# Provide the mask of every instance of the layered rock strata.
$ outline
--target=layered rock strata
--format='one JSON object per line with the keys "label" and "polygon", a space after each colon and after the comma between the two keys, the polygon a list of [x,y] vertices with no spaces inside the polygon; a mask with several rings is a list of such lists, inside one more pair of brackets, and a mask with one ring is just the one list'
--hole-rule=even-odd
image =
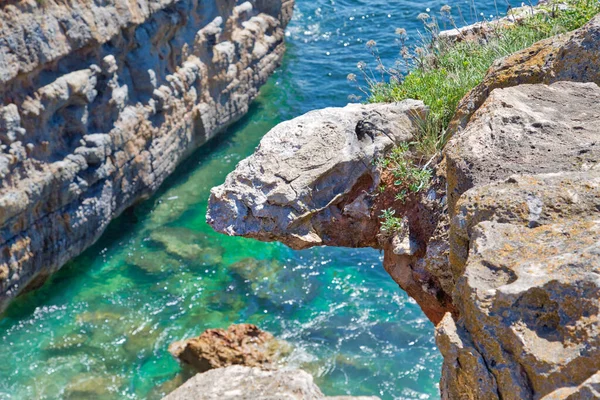
{"label": "layered rock strata", "polygon": [[94,242],[112,219],[134,203],[151,195],[184,157],[244,114],[259,88],[278,65],[284,51],[284,29],[291,16],[293,0],[212,1],[172,0],[115,0],[99,3],[78,1],[65,3],[47,0],[42,2],[28,1],[8,1],[0,5],[0,192],[0,311],[18,294],[39,285],[53,272]]}

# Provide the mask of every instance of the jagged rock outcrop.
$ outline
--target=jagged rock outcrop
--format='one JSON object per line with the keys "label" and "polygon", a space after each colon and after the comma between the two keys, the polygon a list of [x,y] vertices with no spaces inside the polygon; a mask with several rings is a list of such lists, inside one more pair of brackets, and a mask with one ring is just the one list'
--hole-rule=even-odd
{"label": "jagged rock outcrop", "polygon": [[[466,129],[450,141],[445,150],[449,212],[451,217],[461,210],[457,203],[461,195],[471,188],[504,179],[513,174],[530,174],[587,170],[597,168],[600,157],[600,134],[596,128],[600,122],[600,89],[595,83],[579,83],[559,82],[551,85],[528,85],[494,90],[474,116]],[[459,218],[451,222],[451,264],[456,276],[460,275],[462,265],[467,256],[463,220]],[[527,205],[530,218],[539,218],[538,199],[532,198]]]}
{"label": "jagged rock outcrop", "polygon": [[209,329],[202,333],[199,337],[175,342],[169,346],[169,352],[183,362],[190,365],[199,372],[203,372],[216,368],[222,368],[234,365],[240,365],[250,367],[266,367],[273,366],[289,349],[289,345],[282,341],[276,339],[272,334],[260,330],[257,326],[250,324],[239,324],[230,326],[227,330],[221,329]]}
{"label": "jagged rock outcrop", "polygon": [[515,8],[509,7],[506,16],[488,21],[481,21],[468,25],[446,30],[439,32],[436,39],[452,42],[471,41],[480,41],[485,43],[490,38],[496,37],[503,30],[522,23],[531,16],[538,14],[550,14],[556,6],[561,12],[569,8],[566,4],[553,5],[548,8],[548,1],[541,0],[534,6],[528,5]]}
{"label": "jagged rock outcrop", "polygon": [[[414,298],[437,327],[436,338],[444,359],[441,386],[443,399],[519,399],[598,398],[600,367],[599,319],[600,229],[597,216],[600,211],[600,152],[596,147],[600,140],[600,133],[596,128],[600,121],[600,88],[594,83],[558,82],[551,85],[524,85],[494,90],[474,115],[467,127],[451,138],[430,188],[408,204],[391,203],[403,218],[401,232],[382,242],[380,234],[375,247],[384,248],[384,266],[396,282]],[[281,224],[257,224],[244,192],[250,191],[249,199],[257,197],[247,183],[256,181],[263,171],[261,162],[269,157],[256,157],[245,161],[212,196],[208,219],[223,218],[217,222],[221,230],[236,234],[246,234],[244,224],[249,220],[254,229],[265,229],[265,237],[253,230],[249,236],[271,240],[282,238],[288,244],[286,219],[277,210],[291,203],[262,201],[268,211],[276,212],[259,217]],[[317,140],[323,129],[309,130],[300,142],[285,144],[303,156],[294,165],[306,165],[308,172],[299,167],[295,170],[298,181],[304,173],[317,180],[302,146]],[[370,192],[370,218],[377,221],[378,199]],[[353,178],[335,188],[346,196],[357,180]],[[276,141],[266,141],[258,152],[275,154]],[[318,241],[314,244],[336,244],[334,235]],[[220,216],[213,212],[224,207],[232,211]],[[321,155],[309,154],[316,159],[329,152],[320,146]],[[418,237],[415,232],[427,232],[431,238]],[[328,222],[331,231],[340,217]],[[337,195],[328,191],[327,203]],[[437,217],[438,223],[424,222]],[[361,235],[348,228],[347,233]],[[385,173],[378,177],[385,182]]]}
{"label": "jagged rock outcrop", "polygon": [[381,177],[376,161],[396,145],[412,142],[416,138],[427,111],[422,102],[409,100],[400,103],[364,105],[352,104],[342,108],[329,108],[311,112],[287,122],[281,123],[265,135],[255,153],[241,162],[220,187],[212,188],[206,220],[219,232],[267,241],[277,240],[297,249],[321,245],[382,248],[385,252],[384,266],[393,279],[416,299],[428,317],[437,322],[449,311],[453,311],[449,293],[445,293],[437,277],[417,261],[426,250],[427,240],[436,229],[437,215],[445,201],[434,187],[402,206],[406,219],[406,229],[383,240],[380,235],[380,210],[394,203],[376,195],[379,184],[393,177]]}
{"label": "jagged rock outcrop", "polygon": [[293,0],[212,1],[170,0],[113,0],[101,3],[78,1],[67,3],[47,1],[7,1],[0,5],[0,183],[0,311],[18,294],[40,284],[54,271],[94,242],[113,218],[135,202],[152,194],[185,156],[244,114],[259,88],[278,65],[284,51],[284,29],[291,16]]}
{"label": "jagged rock outcrop", "polygon": [[211,190],[207,220],[214,229],[225,234],[250,237],[265,241],[279,241],[297,249],[321,245],[331,245],[351,247],[377,247],[378,220],[371,213],[373,198],[369,195],[379,184],[379,176],[375,162],[395,145],[413,140],[418,133],[419,125],[427,110],[421,101],[408,100],[400,103],[367,105],[351,104],[343,108],[329,108],[314,111],[278,125],[264,136],[255,153],[238,164],[235,171],[228,175],[224,184]]}
{"label": "jagged rock outcrop", "polygon": [[319,400],[323,399],[334,400],[378,400],[378,397],[358,397],[342,396],[326,397],[315,384],[311,375],[301,370],[290,369],[268,370],[239,366],[233,366],[209,371],[196,375],[172,393],[166,396],[163,400],[253,400],[257,399],[268,400]]}
{"label": "jagged rock outcrop", "polygon": [[[522,225],[487,221],[481,222],[471,231],[471,249],[465,270],[457,285],[454,301],[461,317],[454,327],[452,320],[444,321],[438,329],[438,342],[444,356],[443,378],[444,398],[511,399],[598,398],[583,396],[584,391],[590,389],[585,383],[600,370],[600,344],[598,340],[599,323],[600,285],[597,278],[600,271],[600,227],[596,219],[577,218],[571,219],[567,217],[555,223],[532,228]],[[486,385],[474,385],[460,376],[472,376],[476,372]],[[597,186],[600,178],[597,174],[590,182]],[[453,398],[452,393],[461,394]]]}
{"label": "jagged rock outcrop", "polygon": [[449,135],[466,127],[473,115],[485,101],[494,89],[510,87],[522,84],[548,84],[560,81],[593,82],[600,85],[600,48],[598,44],[600,40],[600,15],[598,15],[582,27],[572,32],[552,37],[538,42],[528,48],[496,61],[489,70],[482,82],[461,100],[449,128]]}

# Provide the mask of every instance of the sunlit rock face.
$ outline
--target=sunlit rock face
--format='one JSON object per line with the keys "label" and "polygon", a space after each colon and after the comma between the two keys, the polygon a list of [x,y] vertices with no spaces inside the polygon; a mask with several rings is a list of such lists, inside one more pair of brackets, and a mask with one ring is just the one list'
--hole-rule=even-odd
{"label": "sunlit rock face", "polygon": [[231,235],[250,237],[265,241],[280,241],[293,248],[299,249],[322,245],[353,247],[377,247],[378,222],[371,214],[373,199],[371,193],[380,183],[375,161],[396,145],[414,140],[419,131],[419,122],[428,111],[421,101],[408,100],[400,103],[364,105],[351,104],[343,108],[328,108],[314,111],[278,125],[265,135],[254,154],[241,162],[222,185],[212,189],[207,216],[207,220],[216,231]]}
{"label": "sunlit rock face", "polygon": [[549,84],[561,81],[588,82],[593,82],[600,85],[600,49],[598,42],[600,35],[600,16],[596,15],[592,20],[582,27],[574,31],[549,38],[538,42],[527,48],[495,61],[480,84],[472,90],[461,100],[448,130],[449,135],[465,128],[474,114],[482,105],[494,89],[511,87],[523,84]]}
{"label": "sunlit rock face", "polygon": [[0,8],[0,96],[0,311],[15,296],[42,283],[48,276],[95,241],[113,218],[135,202],[152,194],[185,156],[244,114],[259,88],[279,64],[284,50],[284,29],[291,16],[293,0],[220,1],[116,0],[99,3],[80,1],[67,5],[51,0],[41,2],[5,2]]}
{"label": "sunlit rock face", "polygon": [[453,319],[448,313],[437,327],[437,343],[444,357],[441,385],[442,398],[503,399],[576,399],[599,398],[598,373],[600,369],[599,317],[600,231],[600,182],[598,142],[600,88],[594,83],[559,82],[551,85],[526,85],[494,90],[466,127],[453,138],[446,149],[449,205],[452,217],[449,236],[450,268],[456,284],[453,294],[453,303],[459,317]]}
{"label": "sunlit rock face", "polygon": [[294,369],[267,370],[236,365],[224,368],[215,369],[207,372],[198,374],[189,380],[175,391],[166,396],[163,400],[210,400],[214,399],[233,400],[253,400],[257,399],[276,400],[379,400],[379,397],[369,396],[325,396],[314,382],[312,376],[305,371]]}
{"label": "sunlit rock face", "polygon": [[207,220],[215,230],[230,235],[244,236],[266,241],[279,241],[293,248],[299,249],[322,245],[350,247],[372,247],[384,250],[384,267],[393,279],[418,302],[425,314],[436,323],[449,311],[453,311],[449,294],[445,292],[439,279],[418,261],[427,250],[428,242],[438,227],[437,214],[442,210],[444,178],[438,177],[432,187],[403,204],[397,215],[406,218],[406,227],[393,238],[384,238],[380,235],[381,209],[402,203],[377,190],[383,186],[393,187],[395,180],[383,173],[377,163],[395,146],[414,142],[419,135],[422,122],[428,111],[421,101],[407,100],[398,103],[361,105],[352,103],[345,107],[316,110],[278,125],[265,135],[255,153],[240,163],[222,185],[212,189],[208,207]]}

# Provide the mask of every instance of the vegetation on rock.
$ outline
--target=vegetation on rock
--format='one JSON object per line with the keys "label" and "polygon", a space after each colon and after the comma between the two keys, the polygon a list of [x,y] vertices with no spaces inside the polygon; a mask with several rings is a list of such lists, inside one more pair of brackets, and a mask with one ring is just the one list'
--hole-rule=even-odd
{"label": "vegetation on rock", "polygon": [[[373,103],[400,101],[406,99],[420,99],[431,109],[416,145],[423,154],[432,154],[441,149],[447,141],[446,129],[454,114],[460,100],[483,79],[487,70],[496,60],[528,47],[540,40],[581,27],[600,11],[600,2],[593,0],[568,0],[560,5],[555,1],[539,7],[541,11],[520,20],[516,24],[502,25],[490,30],[477,40],[451,40],[439,36],[439,22],[435,17],[423,13],[419,17],[423,22],[427,33],[421,45],[411,51],[404,45],[406,38],[405,30],[399,28],[402,60],[398,62],[411,70],[405,76],[396,69],[387,68],[382,65],[377,52],[376,45],[371,44],[370,48],[378,64],[377,70],[385,72],[389,77],[388,81],[379,80],[369,73],[365,64],[358,65],[367,83],[368,101]],[[453,22],[450,6],[444,6],[441,10],[441,20]],[[495,22],[490,22],[493,28]]]}

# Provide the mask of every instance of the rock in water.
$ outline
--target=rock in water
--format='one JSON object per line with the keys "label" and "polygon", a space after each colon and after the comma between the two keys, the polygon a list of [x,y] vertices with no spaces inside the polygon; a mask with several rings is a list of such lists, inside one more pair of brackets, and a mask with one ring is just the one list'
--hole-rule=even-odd
{"label": "rock in water", "polygon": [[336,400],[380,400],[376,397],[352,397],[348,396],[332,397],[325,397],[313,381],[312,376],[304,371],[295,369],[265,370],[240,366],[229,367],[198,374],[172,393],[166,396],[163,400],[306,400],[319,400],[323,399]]}
{"label": "rock in water", "polygon": [[250,237],[265,241],[280,241],[295,249],[327,244],[349,247],[376,247],[379,222],[370,216],[371,200],[368,195],[378,184],[379,179],[374,162],[394,146],[404,142],[410,142],[419,133],[419,124],[428,111],[421,101],[407,100],[400,103],[364,105],[352,104],[342,108],[330,108],[314,111],[278,125],[264,136],[254,154],[239,163],[236,169],[228,175],[224,184],[212,189],[206,221],[216,230],[231,235]]}
{"label": "rock in water", "polygon": [[231,325],[227,330],[219,329],[209,329],[196,338],[176,342],[169,346],[169,351],[173,356],[190,365],[200,372],[204,372],[216,368],[221,368],[233,365],[241,365],[251,367],[267,367],[276,363],[281,356],[289,347],[286,343],[276,339],[269,333],[260,330],[257,326],[249,324]]}
{"label": "rock in water", "polygon": [[151,195],[184,157],[246,113],[259,88],[278,66],[284,51],[284,29],[291,17],[294,0],[209,1],[183,0],[110,0],[98,2],[45,0],[4,2],[0,6],[0,138],[0,313],[17,294],[40,286],[47,277],[94,242],[112,219],[134,203]]}

